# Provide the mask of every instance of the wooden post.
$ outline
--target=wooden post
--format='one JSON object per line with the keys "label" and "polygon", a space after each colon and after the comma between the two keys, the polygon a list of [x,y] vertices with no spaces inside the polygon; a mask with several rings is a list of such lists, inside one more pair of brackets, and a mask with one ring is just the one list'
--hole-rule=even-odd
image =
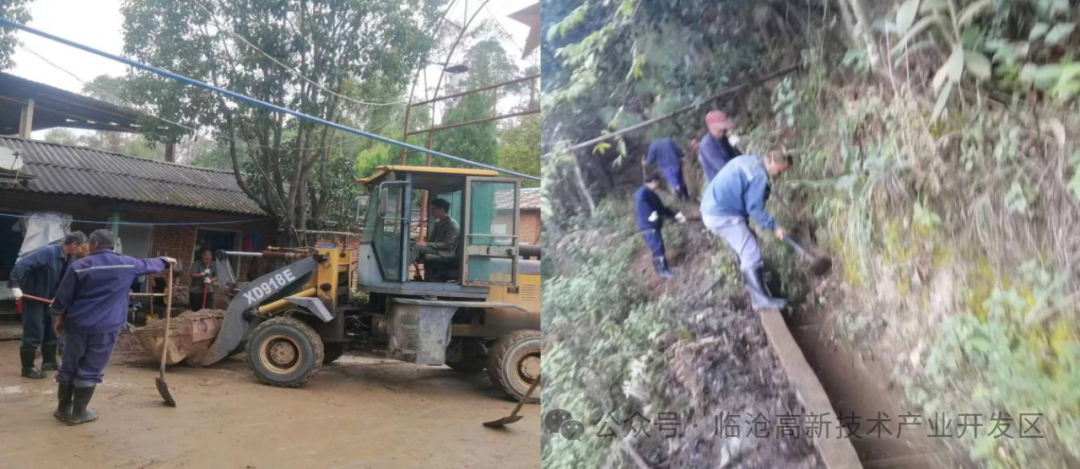
{"label": "wooden post", "polygon": [[175,163],[176,161],[175,149],[176,143],[171,141],[166,143],[165,150],[165,161],[171,163]]}
{"label": "wooden post", "polygon": [[30,140],[33,128],[33,117],[35,101],[33,99],[29,99],[26,105],[23,106],[21,112],[19,128],[19,137]]}

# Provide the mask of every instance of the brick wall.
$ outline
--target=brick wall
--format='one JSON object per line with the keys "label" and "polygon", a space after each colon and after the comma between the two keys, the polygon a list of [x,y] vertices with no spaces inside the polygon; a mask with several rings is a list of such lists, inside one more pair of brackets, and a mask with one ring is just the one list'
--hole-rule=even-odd
{"label": "brick wall", "polygon": [[520,239],[522,244],[529,244],[536,245],[540,243],[541,228],[540,211],[536,209],[521,210],[520,216],[521,218],[521,226],[519,230]]}

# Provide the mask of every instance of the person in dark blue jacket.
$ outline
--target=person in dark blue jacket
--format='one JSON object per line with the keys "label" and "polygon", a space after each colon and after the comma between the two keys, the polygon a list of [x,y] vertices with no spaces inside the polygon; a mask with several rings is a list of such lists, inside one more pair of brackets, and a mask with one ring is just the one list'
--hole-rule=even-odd
{"label": "person in dark blue jacket", "polygon": [[126,326],[130,288],[135,277],[164,271],[176,260],[171,258],[137,259],[114,253],[115,237],[110,230],[100,229],[90,235],[88,256],[72,263],[62,280],[52,306],[56,312],[55,327],[58,333],[63,331],[65,343],[63,358],[56,379],[59,384],[58,398],[59,404],[53,416],[71,425],[81,424],[98,419],[97,412],[87,410],[87,406],[111,356],[120,331]]}
{"label": "person in dark blue jacket", "polygon": [[[23,298],[24,294],[46,299],[53,299],[69,261],[86,256],[86,234],[76,231],[66,236],[61,242],[36,249],[18,260],[10,274],[8,285],[16,300],[22,300],[23,337],[20,352],[22,378],[42,379],[46,376],[44,372],[57,370],[57,349],[58,339],[53,330],[51,317],[48,313],[48,304]],[[40,347],[42,357],[42,366],[40,370],[35,367],[36,353]]]}
{"label": "person in dark blue jacket", "polygon": [[786,233],[766,210],[765,205],[770,193],[770,182],[790,166],[791,158],[783,147],[771,150],[765,158],[749,155],[736,157],[726,165],[709,185],[703,195],[700,208],[704,224],[711,232],[725,240],[738,259],[740,269],[754,309],[780,309],[786,305],[784,300],[771,297],[764,289],[760,276],[762,264],[760,249],[757,240],[748,225],[748,218],[761,228],[772,231],[778,239],[785,239]]}
{"label": "person in dark blue jacket", "polygon": [[688,189],[684,180],[681,162],[683,155],[677,144],[670,138],[663,138],[653,142],[648,149],[647,157],[644,162],[645,166],[656,165],[664,174],[672,190],[680,200],[689,200]]}
{"label": "person in dark blue jacket", "polygon": [[660,187],[660,176],[656,173],[650,173],[645,176],[645,185],[638,190],[634,196],[637,224],[647,245],[652,251],[654,267],[660,277],[666,279],[672,276],[667,264],[662,234],[663,222],[664,218],[674,218],[680,223],[685,223],[686,219],[681,212],[676,213],[664,205],[655,191]]}
{"label": "person in dark blue jacket", "polygon": [[703,169],[706,185],[710,184],[726,163],[743,154],[730,140],[726,132],[735,126],[723,111],[715,110],[706,114],[706,124],[708,131],[701,140],[699,146],[699,160]]}

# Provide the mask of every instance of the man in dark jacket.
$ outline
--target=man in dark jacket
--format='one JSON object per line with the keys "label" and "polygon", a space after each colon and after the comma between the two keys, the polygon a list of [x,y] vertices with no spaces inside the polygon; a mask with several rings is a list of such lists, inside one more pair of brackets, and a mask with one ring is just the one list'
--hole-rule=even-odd
{"label": "man in dark jacket", "polygon": [[636,192],[634,197],[637,223],[647,245],[652,250],[654,267],[660,277],[666,279],[672,276],[667,264],[662,234],[663,222],[664,218],[674,218],[680,223],[685,223],[686,219],[681,212],[677,213],[664,206],[656,192],[660,183],[660,176],[655,173],[648,173],[645,178],[645,185]]}
{"label": "man in dark jacket", "polygon": [[727,162],[743,154],[730,140],[726,132],[735,126],[722,111],[714,110],[706,114],[706,123],[708,131],[701,140],[699,148],[699,160],[702,166],[705,178],[705,185],[709,184],[721,170]]}
{"label": "man in dark jacket", "polygon": [[681,163],[683,155],[677,144],[671,138],[662,138],[652,143],[648,150],[647,157],[644,162],[645,166],[656,165],[663,172],[672,190],[680,200],[689,200],[688,189],[684,180]]}
{"label": "man in dark jacket", "polygon": [[[57,367],[56,354],[58,341],[52,326],[52,320],[45,303],[24,298],[24,294],[46,299],[52,299],[56,292],[67,265],[76,258],[85,257],[87,250],[85,234],[77,231],[66,236],[61,243],[48,245],[35,250],[18,260],[10,275],[8,284],[16,300],[22,300],[23,337],[20,352],[22,378],[41,379],[45,377],[45,371],[55,371]],[[42,355],[42,366],[40,370],[35,367],[36,352],[40,348]]]}
{"label": "man in dark jacket", "polygon": [[56,310],[55,327],[58,332],[64,332],[65,345],[63,359],[56,377],[59,384],[58,396],[59,404],[53,416],[71,425],[97,420],[97,412],[87,410],[87,406],[110,358],[120,332],[126,325],[130,288],[135,277],[163,271],[176,260],[171,258],[137,259],[114,253],[115,238],[111,231],[102,229],[92,232],[89,242],[90,255],[71,264],[60,285],[52,308]]}

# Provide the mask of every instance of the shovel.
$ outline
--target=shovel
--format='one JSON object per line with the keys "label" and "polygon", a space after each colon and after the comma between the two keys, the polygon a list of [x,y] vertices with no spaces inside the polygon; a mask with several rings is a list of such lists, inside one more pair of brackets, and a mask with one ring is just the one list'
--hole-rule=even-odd
{"label": "shovel", "polygon": [[23,299],[27,299],[43,303],[48,305],[52,305],[52,300],[47,299],[34,296],[25,294],[23,294],[21,298]]}
{"label": "shovel", "polygon": [[510,415],[494,421],[484,422],[483,425],[490,428],[500,428],[520,420],[524,417],[517,414],[520,410],[539,384],[541,379],[539,375],[516,406]]}
{"label": "shovel", "polygon": [[828,273],[832,266],[831,260],[827,258],[816,258],[810,254],[801,246],[790,237],[785,237],[784,240],[788,245],[792,247],[801,258],[806,259],[810,261],[810,272],[817,277]]}
{"label": "shovel", "polygon": [[166,318],[163,349],[160,368],[160,377],[156,378],[156,386],[160,394],[167,404],[172,407],[176,407],[177,405],[169,390],[165,380],[165,371],[168,348],[169,332],[171,313],[171,305],[173,293],[173,264],[170,262],[168,273],[167,283],[166,310],[165,314]]}

